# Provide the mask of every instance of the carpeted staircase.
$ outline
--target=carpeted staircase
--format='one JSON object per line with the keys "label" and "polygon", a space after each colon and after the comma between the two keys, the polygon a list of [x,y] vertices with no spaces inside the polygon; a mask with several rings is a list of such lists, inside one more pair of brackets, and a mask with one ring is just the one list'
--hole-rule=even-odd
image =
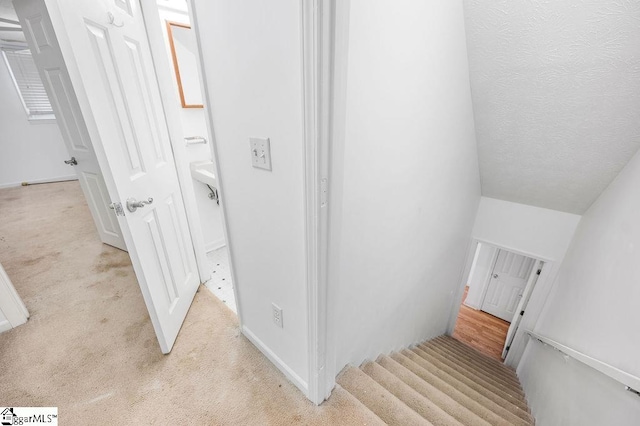
{"label": "carpeted staircase", "polygon": [[448,336],[442,336],[412,348],[386,356],[380,356],[376,362],[366,362],[360,368],[348,367],[339,376],[337,382],[383,421],[390,425],[505,425],[534,425],[534,420],[529,412],[523,391],[514,370],[497,361],[486,356]]}

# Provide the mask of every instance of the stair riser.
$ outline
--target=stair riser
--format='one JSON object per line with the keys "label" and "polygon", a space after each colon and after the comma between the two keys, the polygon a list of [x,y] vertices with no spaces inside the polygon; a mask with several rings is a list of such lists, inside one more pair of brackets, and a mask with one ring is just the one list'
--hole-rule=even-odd
{"label": "stair riser", "polygon": [[423,368],[445,381],[457,383],[456,387],[460,387],[461,391],[475,399],[479,394],[484,399],[488,400],[517,416],[525,420],[529,420],[529,414],[523,409],[502,397],[488,390],[467,377],[454,370],[445,367],[445,369],[440,368],[440,363],[436,360],[429,361],[412,351],[403,351],[402,354],[406,356]]}
{"label": "stair riser", "polygon": [[[441,407],[448,413],[462,424],[472,426],[478,426],[478,415],[473,412],[424,380],[401,364],[391,358],[386,357],[382,357],[378,361],[378,363],[427,398],[433,401]],[[510,417],[503,417],[489,410],[483,418],[489,424],[495,426],[510,426],[514,423],[505,419]]]}
{"label": "stair riser", "polygon": [[487,382],[463,369],[457,369],[456,364],[437,354],[427,349],[426,351],[419,348],[413,350],[418,356],[422,357],[447,373],[466,382],[472,384],[473,388],[483,389],[484,392],[489,392],[505,400],[523,410],[526,410],[526,402],[523,397],[513,395]]}
{"label": "stair riser", "polygon": [[435,426],[464,426],[429,399],[426,398],[383,367],[376,363],[367,363],[361,367],[361,370],[400,400]]}
{"label": "stair riser", "polygon": [[[472,353],[478,352],[478,359],[482,359],[491,362],[496,361],[491,357],[487,355],[477,351],[474,348],[467,344],[451,336],[446,335],[442,335],[433,340],[444,340]],[[503,366],[507,369],[511,370],[508,366]]]}
{"label": "stair riser", "polygon": [[508,393],[523,400],[524,400],[524,394],[519,384],[504,381],[500,377],[493,375],[491,371],[482,370],[482,368],[472,365],[466,360],[438,346],[426,345],[420,345],[417,347],[433,354],[439,354],[439,358],[447,361],[446,363],[451,366],[458,366],[471,374],[500,389],[504,389]]}
{"label": "stair riser", "polygon": [[[483,410],[490,410],[515,424],[522,424],[526,425],[530,418],[529,414],[507,401],[469,381],[464,381],[448,374],[411,351],[403,351],[402,353],[392,356],[392,358],[426,381],[436,379],[432,384],[480,416]],[[467,405],[468,401],[480,405],[480,409]],[[475,387],[469,386],[471,383]]]}
{"label": "stair riser", "polygon": [[494,372],[507,380],[518,382],[515,372],[501,362],[497,360],[486,361],[478,357],[474,357],[472,351],[476,349],[465,349],[452,342],[451,339],[435,339],[427,343],[437,345],[454,353],[460,357],[467,359],[471,363],[473,364]]}
{"label": "stair riser", "polygon": [[503,365],[503,364],[496,361],[489,363],[473,357],[470,352],[461,348],[445,339],[438,339],[433,343],[439,344],[444,348],[467,360],[474,365],[481,367],[494,372],[506,381],[510,381],[519,385],[519,381],[514,371]]}
{"label": "stair riser", "polygon": [[355,397],[380,418],[389,425],[394,426],[414,425],[419,426],[433,426],[429,422],[407,406],[359,369],[351,367],[338,377],[337,383],[350,393]]}
{"label": "stair riser", "polygon": [[442,336],[432,341],[442,342],[453,349],[472,358],[478,362],[480,362],[489,367],[497,370],[508,377],[517,378],[514,370],[502,363],[485,355],[463,343],[451,337],[446,336]]}
{"label": "stair riser", "polygon": [[360,418],[358,418],[359,424],[370,426],[386,426],[387,424],[370,410],[349,392],[337,384],[331,395],[331,399],[338,398],[335,405],[355,405],[363,409],[359,410]]}

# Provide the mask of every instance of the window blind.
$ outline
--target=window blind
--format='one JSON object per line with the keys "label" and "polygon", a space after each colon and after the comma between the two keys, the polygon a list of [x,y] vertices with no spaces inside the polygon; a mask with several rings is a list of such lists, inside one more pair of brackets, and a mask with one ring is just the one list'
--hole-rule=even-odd
{"label": "window blind", "polygon": [[25,107],[30,117],[34,117],[46,115],[53,115],[53,111],[50,102],[30,51],[26,49],[21,50],[3,51],[16,85],[19,91]]}

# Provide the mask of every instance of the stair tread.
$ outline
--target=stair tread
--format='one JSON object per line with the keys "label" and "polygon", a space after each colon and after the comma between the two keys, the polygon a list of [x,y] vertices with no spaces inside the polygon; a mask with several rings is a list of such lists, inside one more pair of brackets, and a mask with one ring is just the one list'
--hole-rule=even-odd
{"label": "stair tread", "polygon": [[350,367],[341,373],[338,379],[338,383],[386,423],[390,425],[417,425],[432,426],[432,424],[409,407],[370,377],[358,368]]}
{"label": "stair tread", "polygon": [[456,358],[441,352],[434,348],[426,345],[420,345],[415,348],[434,357],[450,367],[458,370],[467,376],[473,378],[497,389],[523,401],[524,401],[524,394],[519,385],[505,382],[496,377],[492,376],[490,371],[485,371],[479,368],[474,367]]}
{"label": "stair tread", "polygon": [[382,355],[375,361],[366,361],[359,367],[346,367],[337,378],[337,388],[343,403],[362,406],[357,419],[345,419],[345,423],[374,425],[459,426],[532,426],[535,420],[529,411],[524,392],[515,371],[509,367],[448,336],[441,336],[388,356]]}
{"label": "stair tread", "polygon": [[416,412],[429,421],[435,426],[462,426],[464,425],[454,418],[432,401],[425,397],[381,365],[373,362],[369,362],[361,365],[361,370]]}
{"label": "stair tread", "polygon": [[[341,419],[342,424],[347,424],[371,426],[385,426],[386,423],[354,396],[338,384],[337,384],[331,396],[334,404],[341,406],[357,406],[363,409],[357,411],[358,417],[354,419],[351,418]],[[345,410],[345,412],[350,412],[353,410]]]}
{"label": "stair tread", "polygon": [[431,353],[418,348],[411,349],[418,356],[433,364],[438,368],[464,382],[473,382],[488,392],[490,392],[518,407],[523,410],[525,410],[526,402],[522,396],[518,394],[514,395],[507,390],[497,387],[477,376],[467,373],[449,365],[441,358],[435,356]]}
{"label": "stair tread", "polygon": [[410,351],[404,351],[400,353],[392,355],[392,359],[397,361],[423,379],[430,378],[437,387],[463,405],[478,415],[487,416],[485,411],[490,411],[509,421],[514,424],[525,425],[530,421],[530,415],[507,401],[489,394],[480,392],[455,378],[440,370],[437,367]]}
{"label": "stair tread", "polygon": [[493,371],[501,377],[518,385],[520,385],[519,380],[514,370],[513,370],[496,360],[490,359],[483,360],[479,357],[484,355],[478,351],[459,342],[454,343],[452,338],[447,339],[441,338],[437,338],[424,344],[433,344],[440,348],[461,358],[475,366],[482,367],[487,370]]}
{"label": "stair tread", "polygon": [[439,338],[431,340],[441,340],[451,345],[457,347],[461,351],[465,351],[474,355],[478,360],[482,360],[491,365],[492,365],[501,370],[505,373],[517,378],[515,370],[507,365],[488,356],[477,350],[469,345],[454,338],[450,336],[443,335],[438,337]]}
{"label": "stair tread", "polygon": [[463,424],[477,426],[490,424],[497,426],[508,426],[513,424],[489,410],[484,411],[479,414],[472,411],[468,408],[422,378],[392,358],[387,356],[378,358],[378,363],[409,385],[418,392],[431,400],[438,405],[444,410]]}

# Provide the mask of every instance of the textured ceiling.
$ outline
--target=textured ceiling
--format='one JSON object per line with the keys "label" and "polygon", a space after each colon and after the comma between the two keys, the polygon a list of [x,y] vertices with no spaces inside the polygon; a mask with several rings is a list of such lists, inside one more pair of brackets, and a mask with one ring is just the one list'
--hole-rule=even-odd
{"label": "textured ceiling", "polygon": [[620,171],[640,146],[640,0],[491,0],[464,0],[470,72],[483,195],[489,197],[579,214],[584,212]]}

